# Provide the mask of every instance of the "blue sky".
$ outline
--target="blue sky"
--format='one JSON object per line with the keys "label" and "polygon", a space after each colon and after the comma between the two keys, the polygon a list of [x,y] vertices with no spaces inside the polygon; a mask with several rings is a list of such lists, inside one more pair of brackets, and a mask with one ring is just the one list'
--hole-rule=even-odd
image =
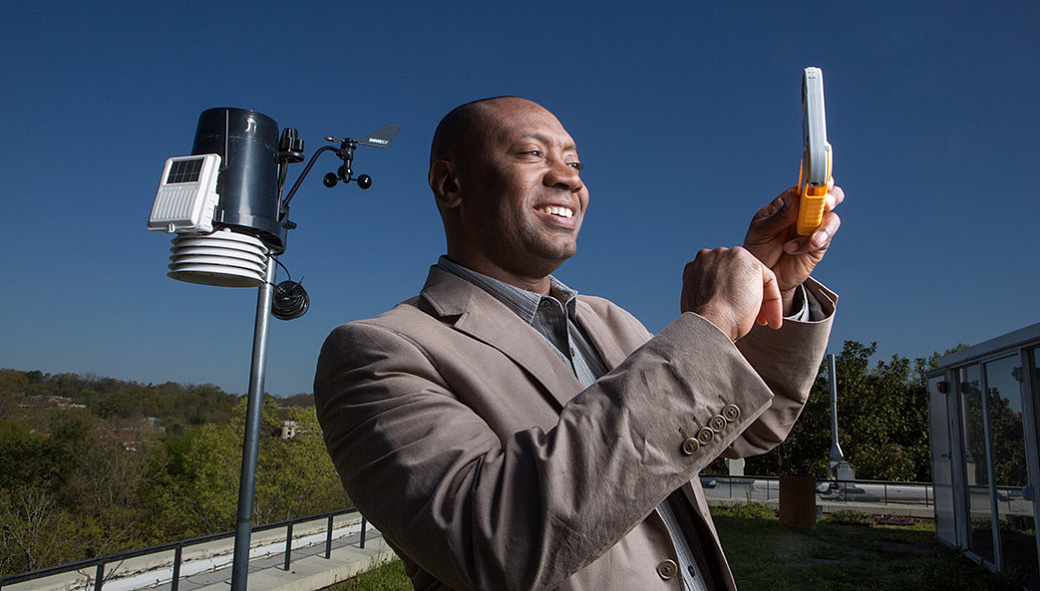
{"label": "blue sky", "polygon": [[577,142],[592,197],[577,254],[556,275],[580,291],[612,298],[657,332],[676,316],[682,265],[702,247],[739,245],[753,212],[795,180],[801,148],[800,75],[806,65],[823,68],[836,181],[846,190],[842,228],[816,276],[842,295],[830,349],[839,352],[844,339],[879,343],[879,356],[923,357],[961,342],[973,344],[1037,321],[1040,122],[1040,4],[1026,2],[981,5],[949,2],[792,3],[302,2],[290,3],[8,2],[0,22],[3,197],[3,267],[8,284],[0,322],[0,368],[94,374],[144,382],[215,383],[230,392],[246,392],[257,290],[197,286],[166,278],[170,236],[144,229],[166,157],[190,154],[198,114],[210,107],[251,108],[300,131],[309,158],[328,135],[358,137],[391,122],[404,126],[390,150],[358,148],[354,170],[374,177],[373,189],[322,186],[321,177],[339,162],[324,154],[292,202],[293,231],[281,260],[312,296],[309,314],[291,322],[272,320],[266,390],[281,395],[310,391],[315,359],[324,336],[338,323],[374,315],[415,294],[445,244],[425,178],[429,140],[440,117],[459,103],[507,93],[532,98],[556,113]]}

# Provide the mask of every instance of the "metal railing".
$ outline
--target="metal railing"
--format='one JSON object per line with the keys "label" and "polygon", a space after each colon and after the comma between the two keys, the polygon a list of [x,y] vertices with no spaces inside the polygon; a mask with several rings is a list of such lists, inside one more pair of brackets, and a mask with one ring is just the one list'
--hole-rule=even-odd
{"label": "metal railing", "polygon": [[[105,570],[106,566],[133,558],[172,551],[174,555],[172,569],[171,591],[178,591],[183,553],[185,548],[219,540],[234,539],[235,531],[228,531],[150,547],[126,551],[42,569],[0,577],[0,589],[6,586],[76,571],[94,569],[93,585],[94,591],[102,591],[106,579]],[[294,525],[305,522],[327,520],[324,559],[330,559],[333,540],[333,522],[336,517],[359,512],[354,508],[303,517],[255,527],[251,530],[256,533],[284,528],[286,530],[284,560],[283,568],[288,572],[291,561]],[[367,522],[362,514],[361,519],[360,548],[365,548]],[[90,586],[90,577],[87,573],[87,585]]]}
{"label": "metal railing", "polygon": [[[894,504],[903,504],[927,506],[934,506],[934,494],[931,483],[858,480],[853,481],[843,480],[816,479],[817,500],[821,503],[861,503],[887,505]],[[700,479],[707,498],[753,501],[775,501],[779,499],[779,479],[774,477],[754,476],[702,475]]]}

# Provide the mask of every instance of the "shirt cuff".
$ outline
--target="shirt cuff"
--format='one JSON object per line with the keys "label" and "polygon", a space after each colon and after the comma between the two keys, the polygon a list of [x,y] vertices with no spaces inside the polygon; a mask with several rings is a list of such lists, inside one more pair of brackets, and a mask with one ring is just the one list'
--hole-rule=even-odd
{"label": "shirt cuff", "polygon": [[794,295],[793,309],[793,313],[783,318],[786,320],[805,322],[810,321],[810,312],[807,298],[808,296],[804,286],[799,284]]}

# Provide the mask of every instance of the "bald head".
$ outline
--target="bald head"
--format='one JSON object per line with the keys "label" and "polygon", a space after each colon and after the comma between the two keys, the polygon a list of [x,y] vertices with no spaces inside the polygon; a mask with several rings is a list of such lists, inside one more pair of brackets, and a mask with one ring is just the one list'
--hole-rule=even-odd
{"label": "bald head", "polygon": [[488,136],[492,134],[495,127],[504,113],[510,110],[532,108],[543,109],[536,103],[516,96],[500,96],[476,100],[456,107],[441,120],[435,131],[431,146],[430,161],[431,165],[438,160],[444,160],[457,162],[469,156],[481,148]]}

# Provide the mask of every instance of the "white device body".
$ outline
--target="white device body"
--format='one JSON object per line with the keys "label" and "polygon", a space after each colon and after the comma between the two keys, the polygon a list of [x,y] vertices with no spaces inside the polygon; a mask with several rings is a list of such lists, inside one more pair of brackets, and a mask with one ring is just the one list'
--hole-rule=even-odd
{"label": "white device body", "polygon": [[170,233],[208,233],[213,231],[213,221],[219,198],[216,188],[221,159],[218,154],[204,154],[169,158],[166,162],[147,226],[149,230],[163,231]]}
{"label": "white device body", "polygon": [[826,119],[822,70],[815,67],[804,68],[803,79],[803,126],[805,153],[804,158],[805,177],[803,181],[810,187],[827,187],[831,172],[830,153],[831,147],[827,140]]}

